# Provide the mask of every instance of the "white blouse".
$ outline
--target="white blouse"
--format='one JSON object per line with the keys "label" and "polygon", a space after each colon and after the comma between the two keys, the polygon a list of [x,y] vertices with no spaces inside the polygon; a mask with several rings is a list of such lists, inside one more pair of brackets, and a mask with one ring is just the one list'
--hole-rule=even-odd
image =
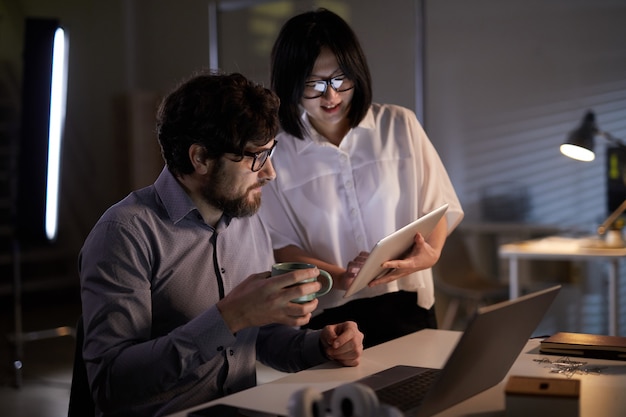
{"label": "white blouse", "polygon": [[[283,132],[277,136],[278,145],[272,159],[278,178],[264,187],[260,215],[269,229],[274,249],[294,245],[327,262],[345,267],[360,251],[370,251],[377,241],[444,203],[450,204],[446,216],[449,234],[463,218],[463,211],[448,175],[435,149],[412,111],[401,106],[373,104],[362,122],[348,132],[338,147],[330,143],[312,128],[305,113],[303,119],[309,133],[303,141]],[[368,297],[401,290],[418,291],[418,305],[429,309],[434,303],[434,291],[432,273],[429,268],[387,284],[365,289],[347,299],[343,298],[344,290],[334,290],[319,299],[318,313],[323,309],[338,306],[353,299]]]}

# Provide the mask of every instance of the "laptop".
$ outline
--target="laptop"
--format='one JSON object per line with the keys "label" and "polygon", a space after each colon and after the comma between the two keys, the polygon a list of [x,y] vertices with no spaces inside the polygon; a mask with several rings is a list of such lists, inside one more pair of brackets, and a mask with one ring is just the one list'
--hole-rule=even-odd
{"label": "laptop", "polygon": [[193,411],[187,414],[187,417],[287,417],[274,414],[271,414],[231,405],[221,404],[214,405]]}
{"label": "laptop", "polygon": [[378,241],[375,245],[352,283],[344,295],[345,298],[349,297],[367,286],[373,280],[385,274],[389,270],[381,267],[381,264],[389,260],[397,259],[413,245],[415,236],[418,232],[427,238],[443,216],[447,210],[449,204],[443,204],[442,206],[424,215],[412,222]]}
{"label": "laptop", "polygon": [[[405,416],[422,417],[431,416],[492,387],[502,381],[519,355],[561,288],[560,285],[513,299],[478,309],[442,369],[434,369],[402,365],[389,368],[357,381],[372,388],[376,394],[380,403],[397,407]],[[324,392],[325,403],[329,408],[334,390]],[[414,384],[427,385],[423,388],[412,388]],[[420,354],[417,345],[414,353]]]}

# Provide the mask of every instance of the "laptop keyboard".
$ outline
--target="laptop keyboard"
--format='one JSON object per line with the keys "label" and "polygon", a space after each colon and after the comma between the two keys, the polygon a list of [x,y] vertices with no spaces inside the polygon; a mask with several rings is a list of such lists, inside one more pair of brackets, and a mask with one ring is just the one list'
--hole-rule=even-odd
{"label": "laptop keyboard", "polygon": [[380,402],[393,406],[402,411],[406,411],[411,410],[419,406],[422,402],[426,394],[430,389],[434,381],[441,371],[438,369],[429,369],[424,372],[405,379],[383,388],[377,390],[376,393]]}

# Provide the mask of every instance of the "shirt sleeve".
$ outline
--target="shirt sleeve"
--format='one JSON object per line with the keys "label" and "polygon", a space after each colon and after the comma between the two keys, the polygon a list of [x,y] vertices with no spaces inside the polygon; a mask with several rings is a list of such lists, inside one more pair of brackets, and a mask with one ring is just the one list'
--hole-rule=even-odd
{"label": "shirt sleeve", "polygon": [[425,214],[439,207],[445,203],[449,206],[445,216],[447,221],[448,234],[452,232],[465,216],[457,195],[444,165],[438,153],[421,125],[412,111],[410,119],[411,135],[413,136],[417,149],[417,154],[415,159],[417,169],[421,171],[419,176],[422,180],[421,189],[419,193],[420,205],[420,215]]}
{"label": "shirt sleeve", "polygon": [[257,359],[266,365],[284,372],[295,372],[315,366],[328,361],[328,359],[323,352],[320,343],[320,336],[321,330],[302,330],[295,328],[277,324],[261,327],[257,339]]}
{"label": "shirt sleeve", "polygon": [[234,345],[235,339],[215,306],[206,310],[180,327],[158,338],[151,334],[152,324],[151,291],[151,256],[147,238],[141,232],[127,225],[112,221],[101,221],[96,225],[83,246],[79,261],[85,337],[83,353],[92,390],[100,408],[106,410],[122,409],[128,404],[135,404],[165,392],[175,393],[187,377],[191,376],[198,367],[220,353],[220,346]]}

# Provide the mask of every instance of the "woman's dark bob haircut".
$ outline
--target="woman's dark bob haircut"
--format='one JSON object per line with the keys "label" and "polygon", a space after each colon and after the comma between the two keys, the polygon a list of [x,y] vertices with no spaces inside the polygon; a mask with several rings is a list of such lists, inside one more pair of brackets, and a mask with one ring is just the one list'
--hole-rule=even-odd
{"label": "woman's dark bob haircut", "polygon": [[338,15],[328,10],[322,8],[294,16],[284,24],[273,47],[271,57],[271,86],[280,99],[279,117],[283,129],[288,133],[303,140],[305,127],[301,119],[301,111],[299,105],[302,99],[306,79],[311,73],[322,47],[327,47],[333,52],[344,75],[355,83],[355,87],[348,115],[351,127],[357,126],[365,116],[372,102],[371,78],[365,55],[355,34],[348,24]]}

